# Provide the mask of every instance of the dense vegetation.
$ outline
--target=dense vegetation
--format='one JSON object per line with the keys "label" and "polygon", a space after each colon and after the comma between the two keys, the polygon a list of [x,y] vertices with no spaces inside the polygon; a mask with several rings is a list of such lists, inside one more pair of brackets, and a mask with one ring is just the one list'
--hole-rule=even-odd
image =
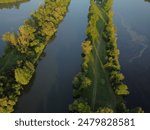
{"label": "dense vegetation", "polygon": [[150,2],[150,0],[145,0],[146,2]]}
{"label": "dense vegetation", "polygon": [[[87,38],[82,44],[83,55],[82,71],[74,78],[73,83],[74,88],[73,91],[74,101],[69,107],[70,112],[130,112],[132,110],[127,109],[124,101],[122,97],[129,94],[128,87],[123,83],[124,75],[120,71],[120,65],[118,59],[119,55],[119,51],[117,48],[116,37],[116,33],[112,18],[113,17],[112,8],[113,0],[98,1],[91,0],[91,5],[89,11],[89,18],[87,30]],[[135,108],[132,112],[143,112],[142,108]]]}
{"label": "dense vegetation", "polygon": [[58,25],[63,19],[63,18],[67,11],[67,8],[70,2],[70,0],[45,0],[45,4],[40,6],[38,10],[33,13],[29,19],[25,21],[23,25],[21,26],[20,27],[17,33],[13,33],[9,32],[4,35],[3,36],[3,40],[7,42],[8,44],[4,56],[0,58],[0,112],[13,112],[14,110],[13,108],[17,101],[21,91],[23,88],[23,86],[28,85],[35,71],[36,64],[44,49],[48,43],[51,38],[53,37],[57,30]]}

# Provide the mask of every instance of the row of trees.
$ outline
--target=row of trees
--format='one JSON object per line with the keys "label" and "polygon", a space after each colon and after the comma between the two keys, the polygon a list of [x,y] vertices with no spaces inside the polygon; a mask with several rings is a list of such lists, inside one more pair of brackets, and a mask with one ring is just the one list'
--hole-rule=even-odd
{"label": "row of trees", "polygon": [[[13,111],[13,107],[15,104],[22,88],[22,86],[27,85],[30,81],[35,71],[35,66],[41,54],[51,38],[53,37],[57,30],[58,25],[62,20],[67,11],[67,8],[70,2],[70,0],[45,0],[45,4],[40,6],[38,10],[33,13],[29,19],[25,21],[23,25],[21,26],[20,27],[17,33],[11,33],[9,32],[4,35],[3,36],[3,40],[7,42],[9,47],[6,54],[2,57],[4,68],[7,64],[7,70],[1,72],[0,77],[1,77],[0,92],[0,100],[4,101],[6,103],[0,103],[0,112],[11,112]],[[14,57],[11,56],[14,63],[12,64],[8,64],[7,61],[12,59],[8,59],[7,58],[12,52],[13,56]],[[14,101],[15,103],[10,103],[10,101]],[[10,109],[6,108],[7,105]],[[8,60],[3,60],[4,59]]]}
{"label": "row of trees", "polygon": [[[106,0],[105,4],[104,5],[104,9],[107,14],[108,17],[107,22],[105,29],[103,33],[103,39],[106,41],[107,45],[107,49],[106,47],[107,52],[106,61],[105,68],[109,73],[109,77],[111,84],[114,89],[116,95],[121,96],[125,96],[129,94],[128,87],[128,86],[123,83],[124,78],[125,78],[123,74],[120,71],[119,56],[119,51],[117,47],[116,29],[115,28],[113,24],[113,17],[112,8],[113,0]],[[116,111],[119,112],[140,112],[138,113],[144,112],[141,107],[137,107],[133,109],[128,109],[126,105],[124,100],[123,99],[117,104],[116,109]]]}
{"label": "row of trees", "polygon": [[117,47],[117,41],[115,33],[116,34],[115,26],[114,28],[112,17],[113,18],[112,8],[113,0],[106,0],[105,4],[104,5],[104,9],[107,14],[108,18],[107,19],[107,23],[105,27],[105,29],[103,33],[103,39],[106,41],[107,45],[106,51],[107,49],[106,64],[104,65],[106,69],[107,71],[108,69],[110,81],[112,86],[115,90],[115,93],[118,95],[128,95],[129,93],[127,85],[123,84],[124,76],[120,71],[120,66],[118,58],[119,58],[119,51]]}
{"label": "row of trees", "polygon": [[70,105],[69,106],[69,111],[72,112],[81,112],[79,113],[83,112],[83,113],[87,112],[91,112],[91,108],[87,101],[82,96],[83,91],[84,91],[90,87],[92,87],[92,80],[87,76],[89,64],[90,57],[90,53],[92,49],[92,46],[90,41],[85,41],[82,43],[82,47],[83,55],[82,53],[83,59],[82,68],[82,72],[80,72],[74,77],[73,82],[73,92],[74,102]]}

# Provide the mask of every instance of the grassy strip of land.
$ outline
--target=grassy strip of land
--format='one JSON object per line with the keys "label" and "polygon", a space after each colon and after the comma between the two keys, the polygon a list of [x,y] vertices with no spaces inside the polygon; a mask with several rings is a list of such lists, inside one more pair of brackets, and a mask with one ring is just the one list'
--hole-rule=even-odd
{"label": "grassy strip of land", "polygon": [[23,87],[24,86],[28,85],[35,71],[37,61],[41,55],[49,41],[54,35],[57,31],[58,26],[59,24],[63,19],[67,11],[67,8],[70,2],[70,0],[45,0],[45,3],[39,7],[39,9],[33,13],[29,19],[25,21],[23,25],[21,26],[20,27],[17,33],[11,33],[9,32],[4,35],[3,36],[3,40],[7,42],[8,44],[4,56],[0,58],[0,112],[13,112],[14,110],[14,106],[16,103]]}
{"label": "grassy strip of land", "polygon": [[[74,101],[69,107],[70,112],[128,112],[129,110],[127,109],[122,96],[129,94],[127,85],[123,84],[124,77],[122,73],[121,75],[120,69],[120,65],[118,59],[119,55],[119,51],[117,48],[116,37],[116,33],[112,18],[113,18],[112,12],[112,8],[113,0],[106,0],[102,1],[98,0],[91,0],[91,5],[89,11],[89,18],[87,30],[87,38],[82,44],[83,55],[82,71],[74,78],[73,83],[74,89],[73,91]],[[137,110],[142,111],[141,108]]]}

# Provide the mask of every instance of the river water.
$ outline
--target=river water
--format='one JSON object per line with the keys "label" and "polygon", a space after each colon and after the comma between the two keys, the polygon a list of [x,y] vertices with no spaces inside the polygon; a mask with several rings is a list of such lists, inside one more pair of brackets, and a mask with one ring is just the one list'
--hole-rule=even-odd
{"label": "river water", "polygon": [[16,107],[16,112],[68,112],[68,105],[73,102],[72,93],[72,82],[73,78],[80,70],[80,66],[82,61],[81,56],[81,45],[82,41],[86,38],[86,32],[85,32],[88,20],[88,13],[90,1],[88,0],[72,0],[70,4],[68,12],[63,22],[59,25],[58,31],[54,40],[49,43],[45,50],[44,56],[39,63],[37,67],[35,76],[33,80],[32,84],[27,87],[20,98],[18,103]]}
{"label": "river water", "polygon": [[[80,72],[81,58],[81,42],[87,37],[85,32],[87,24],[88,19],[87,18],[89,6],[89,0],[72,0],[67,14],[64,20],[60,25],[57,32],[56,36],[48,45],[41,59],[38,64],[35,75],[32,82],[23,92],[16,107],[16,112],[68,112],[68,105],[73,101],[72,96],[72,80],[76,73]],[[121,72],[126,76],[125,83],[129,86],[130,94],[126,99],[128,107],[133,108],[137,106],[141,106],[146,112],[150,112],[150,105],[149,101],[150,97],[150,57],[149,59],[150,51],[150,14],[149,16],[150,8],[150,3],[146,2],[143,0],[114,0],[114,22],[117,28],[118,40],[118,47],[120,51],[120,56]],[[30,0],[30,2],[23,3],[19,5],[19,8],[14,7],[9,9],[4,7],[0,7],[0,36],[8,31],[12,32],[17,31],[18,27],[22,24],[24,20],[28,18],[33,10],[36,10],[43,0]],[[6,45],[0,38],[0,57],[3,53]]]}
{"label": "river water", "polygon": [[150,112],[150,101],[149,103],[150,95],[150,57],[149,59],[150,53],[150,3],[146,2],[143,0],[114,0],[114,21],[117,28],[118,40],[118,47],[120,50],[120,57],[121,69],[126,78],[125,83],[129,86],[130,94],[127,98],[127,104],[129,108],[133,108],[137,106],[141,106],[145,111],[146,112]]}
{"label": "river water", "polygon": [[0,55],[1,57],[4,52],[4,51],[6,44],[7,43],[3,42],[1,38],[3,34],[5,34],[7,32],[16,32],[18,30],[19,26],[23,24],[24,20],[28,18],[33,11],[36,10],[43,1],[44,0],[32,0],[28,1],[22,2],[20,4],[16,4],[18,6],[15,6],[15,4],[4,4],[0,4]]}

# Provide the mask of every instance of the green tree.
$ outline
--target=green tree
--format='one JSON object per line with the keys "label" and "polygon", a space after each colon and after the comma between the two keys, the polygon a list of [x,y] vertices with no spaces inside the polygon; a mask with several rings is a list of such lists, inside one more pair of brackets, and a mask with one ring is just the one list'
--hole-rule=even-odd
{"label": "green tree", "polygon": [[127,85],[123,84],[122,84],[118,86],[117,85],[117,89],[115,91],[117,95],[128,95],[129,93]]}
{"label": "green tree", "polygon": [[116,85],[117,84],[122,83],[120,82],[124,80],[124,75],[121,73],[116,71],[112,71],[110,75],[110,79],[112,83]]}
{"label": "green tree", "polygon": [[144,113],[144,111],[141,107],[137,107],[133,109],[129,112],[134,113]]}
{"label": "green tree", "polygon": [[81,85],[80,89],[88,88],[91,87],[92,83],[91,79],[87,77],[83,76],[82,78]]}
{"label": "green tree", "polygon": [[16,46],[17,44],[17,39],[15,34],[13,33],[8,32],[2,36],[2,39],[8,43],[10,43],[12,45]]}
{"label": "green tree", "polygon": [[27,85],[29,82],[35,70],[33,64],[31,62],[27,61],[26,60],[25,66],[22,67],[24,68],[16,68],[15,71],[15,76],[16,82],[17,82],[23,85]]}
{"label": "green tree", "polygon": [[86,55],[90,54],[90,53],[92,49],[91,41],[84,41],[82,44],[82,49],[84,54]]}
{"label": "green tree", "polygon": [[69,104],[69,109],[72,113],[73,112],[86,113],[91,112],[90,105],[89,107],[88,103],[80,99],[76,99],[78,100],[74,100],[74,101],[70,106]]}
{"label": "green tree", "polygon": [[21,26],[20,26],[19,30],[18,41],[19,45],[26,46],[27,48],[30,44],[30,42],[34,42],[32,41],[36,39],[35,38],[34,31],[35,33],[36,29],[30,25],[26,24],[25,24]]}
{"label": "green tree", "polygon": [[113,109],[112,109],[108,107],[102,107],[98,108],[96,112],[101,113],[113,113]]}

